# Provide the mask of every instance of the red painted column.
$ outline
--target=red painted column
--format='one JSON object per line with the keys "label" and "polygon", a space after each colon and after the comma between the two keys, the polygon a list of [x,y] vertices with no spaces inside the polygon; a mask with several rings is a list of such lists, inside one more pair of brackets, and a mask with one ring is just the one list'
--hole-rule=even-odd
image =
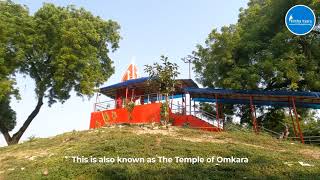
{"label": "red painted column", "polygon": [[223,112],[223,104],[220,103],[219,106],[220,104],[220,113],[222,120],[222,129],[224,129],[225,119]]}
{"label": "red painted column", "polygon": [[126,98],[125,103],[127,103],[128,95],[128,86],[126,89]]}
{"label": "red painted column", "polygon": [[140,104],[143,105],[144,105],[144,98],[145,98],[143,94],[141,97],[140,95]]}
{"label": "red painted column", "polygon": [[253,99],[251,95],[250,98],[250,105],[251,113],[253,124],[254,129],[255,133],[258,133],[257,125],[256,120],[255,109],[253,103]]}
{"label": "red painted column", "polygon": [[296,118],[296,121],[300,137],[301,142],[304,144],[304,141],[302,132],[300,126],[300,124],[297,112],[296,110],[295,99],[294,97],[291,97],[293,107]]}
{"label": "red painted column", "polygon": [[132,101],[136,100],[134,98],[134,94],[135,90],[133,88],[132,90],[131,101]]}
{"label": "red painted column", "polygon": [[219,111],[218,96],[219,95],[215,94],[216,104],[216,119],[218,124],[218,128],[220,132],[220,124]]}

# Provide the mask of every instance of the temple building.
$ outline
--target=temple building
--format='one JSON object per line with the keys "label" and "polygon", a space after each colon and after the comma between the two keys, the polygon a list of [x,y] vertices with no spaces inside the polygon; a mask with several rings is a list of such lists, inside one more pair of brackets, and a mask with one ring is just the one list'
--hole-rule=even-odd
{"label": "temple building", "polygon": [[[223,131],[225,118],[223,115],[221,105],[224,104],[245,104],[250,106],[253,129],[257,134],[259,131],[259,126],[256,119],[256,106],[276,106],[288,108],[290,114],[292,119],[292,126],[295,132],[295,136],[300,138],[303,143],[303,136],[296,108],[305,108],[320,109],[320,92],[308,92],[286,91],[282,90],[274,91],[252,90],[235,90],[225,89],[199,88],[197,84],[191,79],[177,79],[175,90],[170,96],[169,101],[169,114],[170,120],[173,126],[186,126],[193,128],[211,131]],[[166,100],[155,88],[148,84],[149,77],[142,77],[138,78],[136,65],[130,64],[123,77],[121,82],[108,86],[100,88],[100,94],[109,98],[107,101],[100,101],[99,95],[94,106],[94,112],[91,113],[90,128],[97,128],[107,125],[127,123],[134,124],[161,123],[161,104]],[[206,102],[211,104],[215,110],[214,115],[199,109],[199,102]],[[134,102],[134,107],[130,113],[126,106],[128,102]]]}

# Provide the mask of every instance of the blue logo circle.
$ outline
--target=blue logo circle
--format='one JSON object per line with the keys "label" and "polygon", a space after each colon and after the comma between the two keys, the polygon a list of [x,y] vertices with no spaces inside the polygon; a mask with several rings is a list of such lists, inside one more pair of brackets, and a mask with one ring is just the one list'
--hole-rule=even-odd
{"label": "blue logo circle", "polygon": [[296,5],[291,8],[288,11],[285,18],[285,22],[286,26],[290,32],[296,35],[305,35],[309,33],[314,27],[316,23],[316,18],[314,13],[312,9],[307,6],[303,5]]}

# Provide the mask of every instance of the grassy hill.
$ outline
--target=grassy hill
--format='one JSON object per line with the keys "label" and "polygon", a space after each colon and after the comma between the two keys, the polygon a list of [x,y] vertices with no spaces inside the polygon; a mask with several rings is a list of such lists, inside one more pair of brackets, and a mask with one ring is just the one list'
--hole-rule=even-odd
{"label": "grassy hill", "polygon": [[[63,134],[50,138],[38,138],[13,146],[0,148],[0,179],[127,179],[219,179],[223,178],[242,179],[320,179],[320,148],[290,142],[277,140],[265,134],[261,134],[257,136],[250,132],[242,132],[238,131],[214,133],[182,128],[173,127],[169,129],[154,129],[143,127],[116,126],[94,130],[82,131],[75,131]],[[85,163],[85,159],[105,157],[110,158],[133,158],[154,158],[158,161],[158,156],[173,158],[173,162],[169,163],[152,162],[138,163]],[[214,156],[215,162],[211,163],[206,162],[202,163],[177,163],[175,157],[197,157],[206,159]],[[221,157],[228,158],[232,156],[238,158],[248,158],[249,163],[220,163],[216,162]],[[83,157],[81,163],[73,162],[73,156]],[[299,161],[304,163],[300,165]]]}

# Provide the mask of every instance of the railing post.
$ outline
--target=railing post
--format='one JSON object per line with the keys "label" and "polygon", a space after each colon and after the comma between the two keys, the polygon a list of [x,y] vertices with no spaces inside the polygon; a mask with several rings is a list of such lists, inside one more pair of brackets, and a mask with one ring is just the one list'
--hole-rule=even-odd
{"label": "railing post", "polygon": [[187,111],[186,113],[187,107],[186,98],[186,94],[183,95],[184,109],[184,115],[187,115]]}
{"label": "railing post", "polygon": [[191,110],[192,107],[190,106],[192,105],[191,98],[191,94],[189,92],[189,115],[193,115],[191,113],[192,108]]}
{"label": "railing post", "polygon": [[96,105],[98,102],[99,97],[99,93],[97,91],[96,95],[96,99],[94,105],[94,113],[96,110]]}

